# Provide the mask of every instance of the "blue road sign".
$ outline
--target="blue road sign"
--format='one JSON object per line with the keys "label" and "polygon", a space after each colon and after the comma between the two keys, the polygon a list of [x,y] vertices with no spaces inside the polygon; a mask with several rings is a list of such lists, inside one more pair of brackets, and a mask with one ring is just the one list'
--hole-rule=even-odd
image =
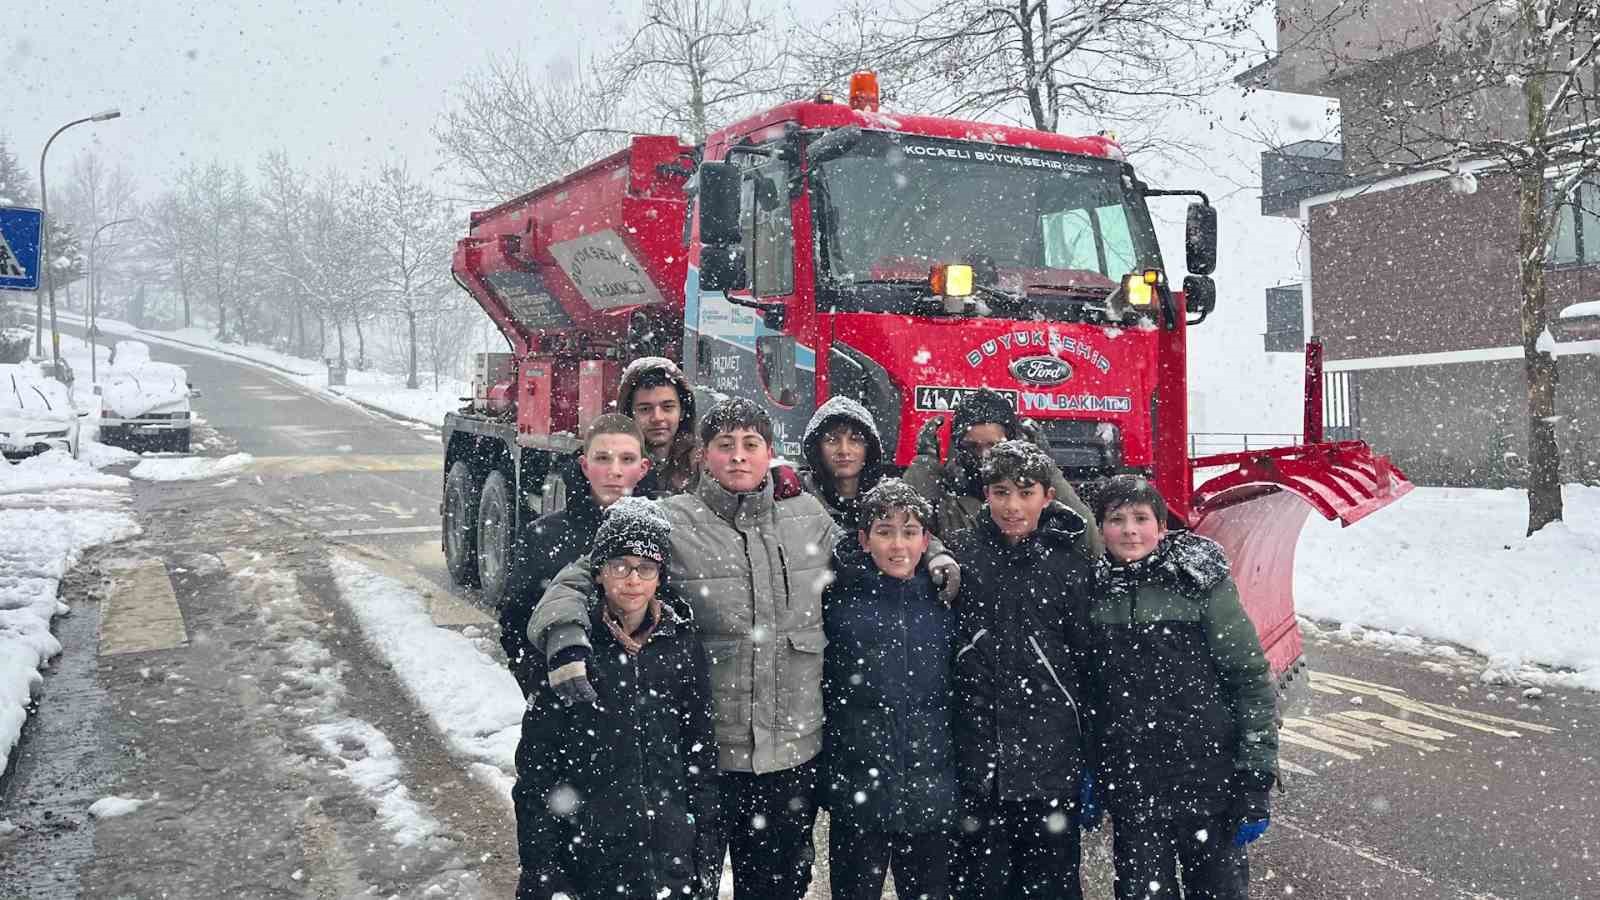
{"label": "blue road sign", "polygon": [[0,207],[0,290],[13,290],[32,291],[39,287],[39,265],[42,212],[36,209],[13,207]]}

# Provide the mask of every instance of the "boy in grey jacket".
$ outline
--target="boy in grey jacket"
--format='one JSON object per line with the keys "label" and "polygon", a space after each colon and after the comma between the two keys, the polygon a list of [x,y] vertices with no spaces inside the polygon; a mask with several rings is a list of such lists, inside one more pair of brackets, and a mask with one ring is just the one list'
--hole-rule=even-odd
{"label": "boy in grey jacket", "polygon": [[[774,492],[779,480],[769,474],[773,430],[767,412],[751,401],[737,398],[720,402],[701,422],[705,474],[692,493],[669,497],[659,503],[671,525],[668,579],[692,607],[711,669],[711,689],[721,777],[723,839],[731,846],[737,895],[797,900],[805,895],[811,878],[818,754],[821,748],[823,708],[821,690],[824,645],[821,594],[829,579],[829,552],[843,533],[816,497],[796,491]],[[559,573],[535,611],[528,628],[529,641],[547,654],[551,689],[571,703],[592,701],[586,662],[591,653],[583,596],[585,559]],[[930,568],[945,568],[950,558],[935,558]]]}

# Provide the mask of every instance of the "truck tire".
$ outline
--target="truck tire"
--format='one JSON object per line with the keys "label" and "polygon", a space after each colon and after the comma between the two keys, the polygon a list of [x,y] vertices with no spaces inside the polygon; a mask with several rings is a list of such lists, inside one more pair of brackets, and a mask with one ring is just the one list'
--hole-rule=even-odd
{"label": "truck tire", "polygon": [[448,571],[453,581],[462,586],[475,588],[478,584],[477,537],[479,501],[479,488],[470,466],[464,461],[458,460],[451,467],[446,477],[444,511],[442,521],[443,545]]}
{"label": "truck tire", "polygon": [[169,433],[168,450],[179,453],[188,454],[191,448],[191,432],[188,428],[181,430],[174,430]]}
{"label": "truck tire", "polygon": [[499,608],[504,601],[517,564],[516,527],[513,490],[503,471],[495,470],[485,480],[479,500],[477,533],[478,541],[477,566],[483,601],[492,608]]}

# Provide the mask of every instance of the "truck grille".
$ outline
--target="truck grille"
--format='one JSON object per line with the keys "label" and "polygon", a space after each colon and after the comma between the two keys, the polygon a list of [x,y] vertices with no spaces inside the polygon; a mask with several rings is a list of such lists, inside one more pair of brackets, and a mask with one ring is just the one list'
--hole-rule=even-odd
{"label": "truck grille", "polygon": [[1088,475],[1095,471],[1114,471],[1122,467],[1123,449],[1120,429],[1116,424],[1086,420],[1057,419],[1037,420],[1042,438],[1052,459],[1062,468],[1069,478]]}

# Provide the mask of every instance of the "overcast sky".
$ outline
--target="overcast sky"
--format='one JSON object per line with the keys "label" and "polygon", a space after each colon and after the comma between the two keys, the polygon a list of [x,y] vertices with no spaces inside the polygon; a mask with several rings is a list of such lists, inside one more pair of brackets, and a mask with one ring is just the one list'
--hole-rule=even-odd
{"label": "overcast sky", "polygon": [[41,3],[24,18],[27,24],[0,37],[6,87],[0,128],[24,163],[33,167],[49,133],[66,122],[112,106],[122,109],[123,119],[79,126],[63,135],[51,150],[50,175],[63,179],[73,156],[91,146],[135,173],[146,195],[190,162],[237,161],[250,170],[263,151],[283,147],[298,165],[362,168],[397,157],[428,166],[436,161],[429,132],[452,85],[491,54],[521,51],[531,60],[560,63],[591,43],[601,47],[626,25],[611,3],[487,2],[222,2],[69,3]]}
{"label": "overcast sky", "polygon": [[[336,165],[353,173],[401,158],[428,170],[439,163],[429,130],[441,114],[453,84],[492,54],[520,52],[533,66],[564,66],[623,37],[637,0],[429,3],[416,0],[381,2],[92,2],[41,3],[0,39],[5,77],[0,130],[25,166],[34,169],[44,141],[59,124],[111,107],[122,109],[122,119],[75,127],[56,142],[49,159],[52,184],[64,185],[73,157],[91,147],[111,165],[123,164],[136,179],[142,199],[152,198],[181,168],[220,160],[253,171],[263,152],[283,148],[297,166],[317,170]],[[1150,160],[1143,174],[1153,184],[1202,188],[1218,199],[1223,232],[1218,315],[1195,334],[1192,349],[1200,426],[1209,430],[1293,430],[1297,419],[1296,363],[1262,354],[1263,289],[1297,277],[1298,229],[1289,221],[1259,217],[1256,163],[1260,148],[1248,136],[1261,128],[1294,138],[1323,136],[1322,105],[1310,100],[1262,94],[1243,99],[1231,90],[1213,100],[1209,116],[1174,115],[1169,129],[1203,145],[1201,160],[1179,166]],[[1181,267],[1181,203],[1157,206],[1170,266]],[[1260,25],[1269,29],[1271,8],[1264,9]]]}

